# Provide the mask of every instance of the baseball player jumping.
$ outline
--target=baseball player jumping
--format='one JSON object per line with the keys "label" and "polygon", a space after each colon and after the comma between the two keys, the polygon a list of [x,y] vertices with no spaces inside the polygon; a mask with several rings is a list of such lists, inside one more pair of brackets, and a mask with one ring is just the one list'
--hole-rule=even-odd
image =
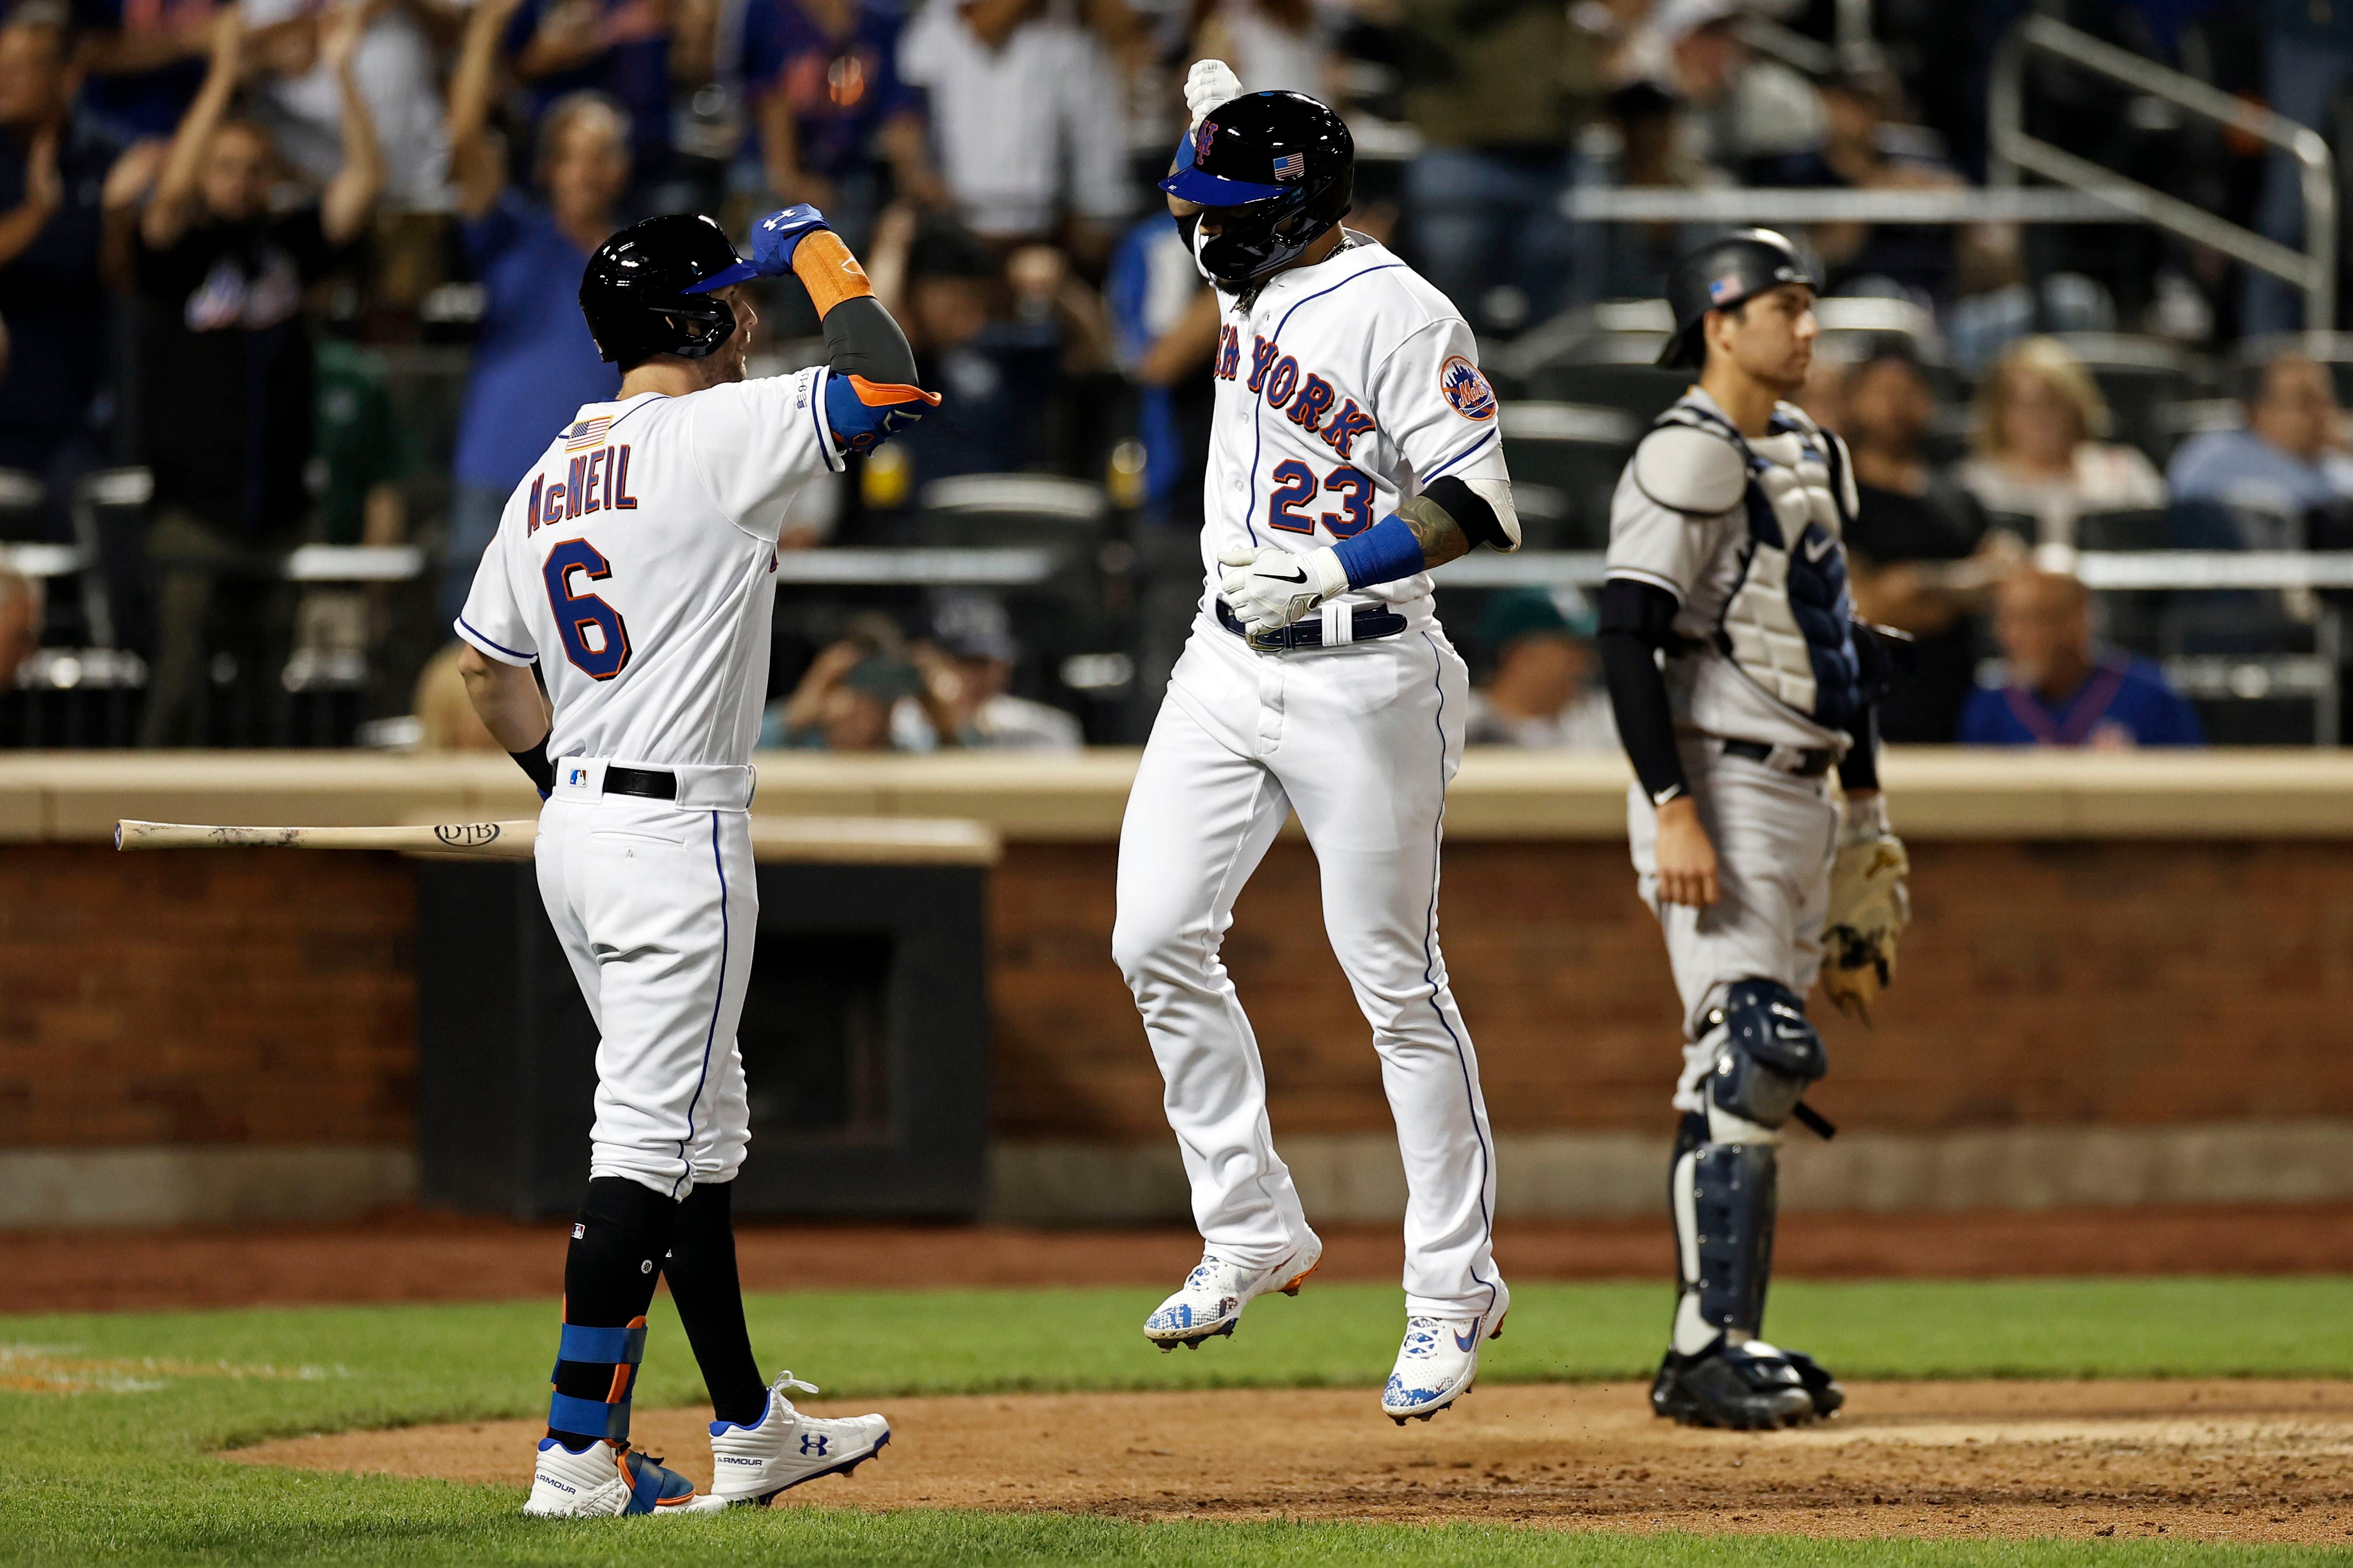
{"label": "baseball player jumping", "polygon": [[[542,791],[536,863],[542,898],[600,1032],[590,1181],[570,1239],[551,1407],[525,1513],[546,1516],[681,1513],[753,1501],[864,1461],[890,1439],[882,1415],[826,1421],[795,1410],[791,1373],[766,1384],[750,1350],[738,1279],[730,1198],[749,1136],[745,1082],[735,1037],[753,954],[757,902],[747,811],[769,648],[777,537],[787,501],[807,479],[902,429],[937,398],[918,389],[910,347],[820,214],[804,205],[762,220],[746,262],[707,217],[653,217],[612,236],[588,262],[578,297],[594,338],[624,375],[614,400],[583,406],[512,495],[456,626],[473,706]],[[628,1446],[630,1400],[654,1289],[665,1277],[715,1409],[710,1495]],[[786,376],[746,381],[744,362],[757,320],[744,283],[792,272],[823,320],[828,363]]]}
{"label": "baseball player jumping", "polygon": [[[1686,1060],[1672,1102],[1682,1115],[1670,1174],[1681,1289],[1669,1347],[1651,1393],[1655,1412],[1688,1425],[1773,1429],[1830,1415],[1844,1398],[1838,1384],[1812,1360],[1761,1338],[1776,1210],[1776,1148],[1790,1119],[1830,1132],[1799,1097],[1828,1070],[1825,1046],[1804,1009],[1818,970],[1832,1000],[1862,1009],[1893,976],[1896,940],[1907,913],[1906,863],[1878,789],[1872,702],[1883,682],[1888,649],[1852,618],[1841,537],[1857,504],[1845,447],[1787,401],[1806,380],[1816,334],[1813,272],[1789,242],[1771,231],[1746,229],[1703,246],[1673,268],[1667,288],[1677,326],[1658,363],[1701,373],[1639,445],[1614,493],[1599,637],[1619,731],[1639,778],[1630,794],[1630,839],[1641,894],[1661,921],[1683,1011]],[[1846,794],[1843,816],[1827,784],[1834,766]]]}
{"label": "baseball player jumping", "polygon": [[1492,1259],[1493,1146],[1472,1043],[1451,994],[1436,931],[1440,821],[1445,789],[1460,761],[1467,708],[1466,669],[1434,619],[1428,571],[1482,543],[1510,551],[1519,540],[1492,392],[1476,365],[1472,333],[1448,300],[1381,245],[1339,226],[1351,203],[1354,143],[1341,119],[1319,101],[1290,91],[1249,94],[1221,62],[1199,61],[1187,83],[1193,124],[1162,187],[1201,270],[1223,295],[1203,549],[1208,590],[1145,749],[1121,831],[1113,949],[1150,1036],[1206,1248],[1199,1265],[1144,1325],[1163,1350],[1231,1332],[1248,1302],[1269,1290],[1296,1291],[1323,1250],[1271,1135],[1261,1054],[1219,952],[1236,897],[1294,810],[1318,858],[1322,886],[1281,891],[1303,920],[1315,903],[1373,1034],[1409,1186],[1405,1226],[1408,1331],[1380,1408],[1397,1420],[1430,1417],[1472,1386],[1482,1341],[1499,1332],[1511,1298]]}

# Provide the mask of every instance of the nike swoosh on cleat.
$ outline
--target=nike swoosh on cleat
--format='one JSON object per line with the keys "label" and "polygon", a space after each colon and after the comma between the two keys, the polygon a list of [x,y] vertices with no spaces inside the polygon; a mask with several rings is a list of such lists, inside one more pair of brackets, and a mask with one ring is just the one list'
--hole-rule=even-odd
{"label": "nike swoosh on cleat", "polygon": [[1476,1346],[1478,1336],[1475,1325],[1473,1330],[1468,1336],[1456,1331],[1453,1336],[1459,1350],[1466,1353],[1472,1352]]}

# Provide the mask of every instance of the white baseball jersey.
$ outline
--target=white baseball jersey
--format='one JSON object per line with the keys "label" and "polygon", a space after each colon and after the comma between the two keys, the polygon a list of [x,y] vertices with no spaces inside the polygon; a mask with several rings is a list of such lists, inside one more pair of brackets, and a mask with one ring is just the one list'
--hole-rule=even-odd
{"label": "white baseball jersey", "polygon": [[[1321,264],[1276,274],[1244,309],[1228,303],[1215,360],[1216,405],[1205,494],[1204,564],[1212,593],[1221,574],[1219,552],[1271,543],[1299,553],[1360,533],[1440,475],[1504,477],[1495,395],[1478,368],[1473,333],[1447,299],[1379,243],[1352,232],[1348,245]],[[1423,574],[1345,595],[1347,600],[1426,606],[1431,579]]]}
{"label": "white baseball jersey", "polygon": [[777,539],[790,498],[816,473],[843,467],[825,416],[823,366],[788,375],[745,381],[674,397],[653,394],[585,405],[516,488],[479,568],[456,632],[488,658],[514,666],[537,665],[554,707],[548,754],[661,765],[747,765],[755,741],[767,674]]}
{"label": "white baseball jersey", "polygon": [[[1259,1047],[1218,949],[1240,889],[1294,810],[1315,853],[1322,884],[1281,889],[1301,918],[1319,903],[1333,947],[1366,1016],[1395,1121],[1408,1191],[1405,1279],[1408,1312],[1461,1320],[1500,1313],[1507,1300],[1493,1258],[1493,1146],[1471,1037],[1452,996],[1436,930],[1444,790],[1459,764],[1469,709],[1467,670],[1434,620],[1427,574],[1343,596],[1324,608],[1324,646],[1281,652],[1253,650],[1205,605],[1145,747],[1121,833],[1114,948],[1168,1089],[1164,1106],[1186,1163],[1196,1221],[1209,1249],[1227,1260],[1262,1268],[1298,1253],[1312,1234],[1289,1171],[1272,1144]],[[1220,552],[1268,544],[1303,553],[1362,531],[1440,475],[1505,477],[1494,396],[1476,366],[1472,332],[1446,299],[1379,244],[1356,236],[1324,262],[1275,274],[1246,305],[1228,300],[1215,364],[1216,408],[1201,547],[1214,597]],[[1353,641],[1355,605],[1396,605],[1409,626],[1387,637]]]}

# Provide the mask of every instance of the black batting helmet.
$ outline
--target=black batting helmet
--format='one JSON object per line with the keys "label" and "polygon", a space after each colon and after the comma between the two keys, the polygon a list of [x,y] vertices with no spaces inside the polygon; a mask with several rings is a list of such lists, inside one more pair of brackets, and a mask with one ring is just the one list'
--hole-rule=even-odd
{"label": "black batting helmet", "polygon": [[1698,369],[1705,358],[1700,323],[1710,310],[1731,310],[1752,298],[1784,284],[1801,283],[1819,289],[1818,274],[1790,239],[1770,229],[1753,228],[1732,231],[1705,243],[1678,262],[1669,273],[1666,294],[1676,326],[1655,363],[1661,366]]}
{"label": "black batting helmet", "polygon": [[1237,98],[1210,111],[1182,145],[1178,167],[1159,187],[1184,201],[1220,210],[1220,232],[1201,241],[1198,250],[1203,268],[1221,284],[1246,285],[1291,262],[1349,211],[1353,186],[1354,142],[1347,127],[1335,111],[1312,97],[1291,91],[1266,91]]}
{"label": "black batting helmet", "polygon": [[578,296],[580,307],[603,358],[628,369],[658,353],[699,360],[713,353],[733,334],[738,322],[728,302],[698,291],[742,280],[741,260],[718,224],[705,216],[675,214],[649,218],[618,231],[596,250],[584,271]]}

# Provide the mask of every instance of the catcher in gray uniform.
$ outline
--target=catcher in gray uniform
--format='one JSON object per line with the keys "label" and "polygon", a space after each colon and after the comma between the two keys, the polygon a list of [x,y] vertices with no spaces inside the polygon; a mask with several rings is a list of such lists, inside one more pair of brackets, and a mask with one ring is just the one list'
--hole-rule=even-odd
{"label": "catcher in gray uniform", "polygon": [[[1765,1342],[1762,1322],[1774,1232],[1777,1145],[1793,1118],[1829,1136],[1831,1131],[1799,1099],[1827,1070],[1826,1048],[1804,1009],[1818,972],[1833,1001],[1861,1010],[1893,976],[1896,938],[1907,914],[1907,864],[1879,794],[1872,708],[1895,649],[1852,618],[1841,536],[1857,501],[1844,446],[1784,399],[1804,383],[1816,335],[1813,271],[1789,241],[1767,230],[1743,230],[1713,241],[1679,262],[1668,282],[1678,326],[1659,363],[1701,373],[1640,444],[1614,493],[1599,638],[1619,731],[1639,777],[1630,795],[1630,840],[1642,896],[1660,920],[1684,1014],[1685,1062],[1672,1103],[1682,1114],[1669,1181],[1681,1287],[1670,1345],[1651,1394],[1655,1412],[1690,1425],[1771,1429],[1829,1415],[1843,1400],[1838,1384],[1810,1358]],[[1828,781],[1834,768],[1844,789],[1843,811]]]}

